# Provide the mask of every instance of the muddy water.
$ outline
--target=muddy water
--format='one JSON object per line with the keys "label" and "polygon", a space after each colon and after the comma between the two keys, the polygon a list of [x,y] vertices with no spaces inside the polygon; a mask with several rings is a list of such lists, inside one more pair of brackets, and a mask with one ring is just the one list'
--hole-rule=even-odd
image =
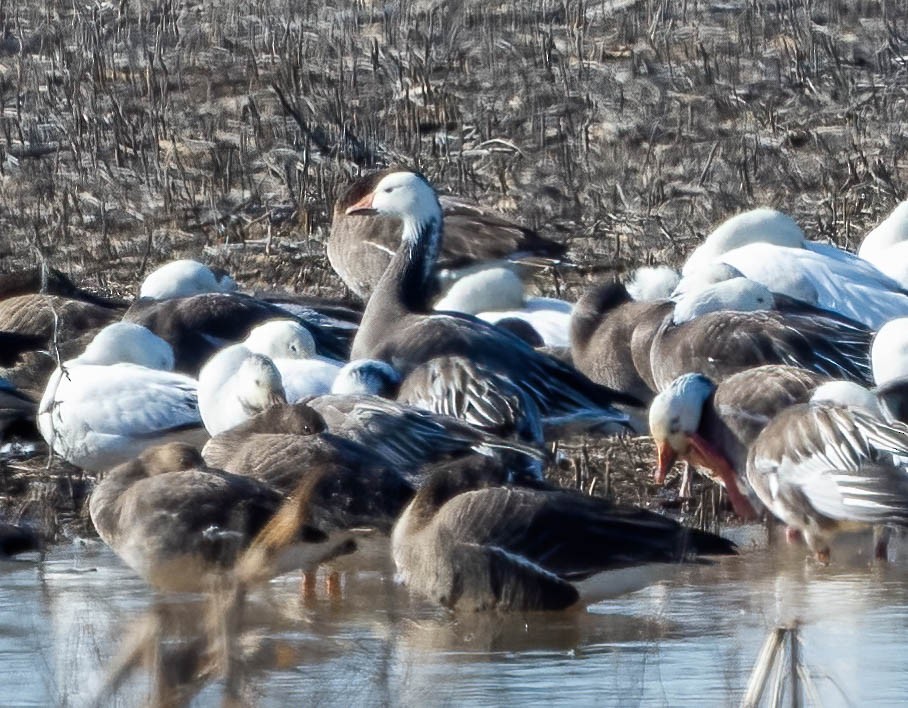
{"label": "muddy water", "polygon": [[[721,706],[739,702],[768,628],[797,620],[801,625],[801,658],[808,668],[812,689],[825,705],[899,705],[908,693],[908,544],[901,540],[894,549],[895,561],[886,568],[872,567],[857,553],[867,546],[859,542],[841,552],[835,566],[823,569],[805,561],[803,549],[751,547],[746,536],[743,555],[711,566],[684,566],[668,579],[580,612],[522,617],[453,617],[408,596],[407,592],[378,573],[346,579],[341,600],[319,592],[315,598],[302,599],[297,578],[280,579],[251,599],[243,612],[238,693],[243,701],[263,705],[454,705],[516,705],[542,702],[554,705],[672,705]],[[105,548],[91,541],[55,549],[45,560],[0,561],[0,705],[83,705],[97,698],[115,656],[149,625],[171,638],[158,646],[158,656],[174,655],[176,631],[184,631],[205,613],[197,597],[157,598]],[[134,705],[148,699],[152,686],[147,670],[129,672],[103,704]],[[197,686],[196,705],[220,705],[226,687],[220,678]],[[174,658],[169,665],[187,665]]]}

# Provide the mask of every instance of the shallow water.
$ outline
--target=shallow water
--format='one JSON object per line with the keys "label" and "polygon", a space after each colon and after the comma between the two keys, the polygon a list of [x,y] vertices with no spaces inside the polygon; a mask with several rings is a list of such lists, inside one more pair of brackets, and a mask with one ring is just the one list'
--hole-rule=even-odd
{"label": "shallow water", "polygon": [[[711,565],[681,566],[670,578],[581,612],[508,617],[490,615],[455,617],[408,596],[405,590],[377,573],[346,579],[341,601],[320,592],[316,599],[302,600],[297,577],[279,579],[253,597],[245,611],[241,644],[246,658],[238,672],[241,700],[261,705],[438,705],[512,705],[543,702],[554,705],[680,705],[719,706],[739,703],[763,640],[771,627],[798,621],[801,626],[801,658],[809,670],[814,691],[824,705],[901,704],[908,693],[908,571],[905,567],[907,543],[899,541],[889,567],[872,567],[859,553],[870,546],[859,542],[833,556],[835,565],[825,569],[806,561],[803,548],[746,546],[743,555]],[[144,618],[177,615],[180,629],[205,613],[198,598],[183,597],[155,603],[154,595],[100,543],[84,542],[56,549],[42,562],[27,559],[0,563],[0,705],[83,705],[97,698],[112,659]],[[134,705],[147,699],[152,689],[147,672],[134,671],[103,704]],[[225,683],[216,680],[203,684],[193,704],[221,704]],[[172,637],[158,656],[179,645]]]}

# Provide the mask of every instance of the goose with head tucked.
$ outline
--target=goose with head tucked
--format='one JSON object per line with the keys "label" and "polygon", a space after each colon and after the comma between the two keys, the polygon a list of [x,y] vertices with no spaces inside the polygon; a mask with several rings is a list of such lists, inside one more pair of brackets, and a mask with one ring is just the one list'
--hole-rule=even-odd
{"label": "goose with head tucked", "polygon": [[99,535],[128,566],[156,588],[174,591],[201,591],[212,588],[212,582],[229,574],[244,583],[259,582],[294,569],[311,570],[322,562],[355,550],[349,539],[332,539],[312,523],[308,507],[312,484],[298,487],[291,500],[256,480],[207,467],[197,450],[185,444],[172,443],[147,449],[137,457],[105,473],[89,499],[89,513]]}
{"label": "goose with head tucked", "polygon": [[459,611],[551,611],[579,607],[627,590],[625,579],[605,571],[651,564],[671,564],[700,554],[733,554],[735,545],[715,535],[683,528],[679,523],[652,512],[536,482],[526,486],[509,485],[511,474],[506,466],[488,458],[473,456],[434,467],[396,524],[391,538],[392,551],[399,577],[411,590],[441,605]]}
{"label": "goose with head tucked", "polygon": [[[508,220],[493,212],[452,197],[442,196],[439,200],[447,236],[429,280],[429,286],[433,293],[437,291],[440,281],[456,280],[461,270],[474,271],[491,262],[520,263],[546,265],[557,263],[567,250],[565,246],[545,238],[530,229]],[[370,297],[400,244],[401,219],[395,215],[385,214],[369,217],[349,212],[351,207],[375,188],[375,175],[367,175],[354,182],[336,202],[327,251],[330,263],[349,289],[365,301]]]}
{"label": "goose with head tucked", "polygon": [[876,395],[888,419],[908,423],[908,318],[898,318],[888,322],[875,333],[871,349],[871,358]]}
{"label": "goose with head tucked", "polygon": [[594,384],[570,366],[537,352],[518,338],[474,317],[449,313],[431,313],[429,281],[442,243],[442,212],[434,189],[422,176],[412,172],[390,171],[375,175],[370,188],[360,200],[348,208],[348,213],[392,215],[403,222],[400,246],[366,306],[361,325],[353,344],[353,358],[373,358],[390,362],[404,377],[417,366],[439,356],[463,356],[515,382],[535,401],[543,417],[598,413],[602,425],[612,423],[617,430],[627,426],[627,416],[615,408],[616,403],[639,405],[636,399]]}
{"label": "goose with head tucked", "polygon": [[883,273],[897,281],[904,287],[908,286],[908,273],[906,263],[908,252],[905,245],[908,241],[908,199],[898,204],[886,218],[865,236],[858,251],[859,257],[871,263]]}
{"label": "goose with head tucked", "polygon": [[717,384],[702,374],[685,374],[677,378],[652,401],[649,413],[649,427],[657,449],[656,482],[661,484],[675,460],[681,459],[708,471],[726,489],[735,512],[743,518],[754,518],[761,505],[745,479],[747,453],[750,446],[763,428],[783,409],[809,400],[812,393],[826,379],[822,376],[799,368],[781,365],[766,365],[739,372]]}
{"label": "goose with head tucked", "polygon": [[805,306],[794,309],[774,310],[775,298],[767,288],[746,278],[735,278],[687,294],[675,304],[672,314],[666,316],[652,341],[650,358],[655,385],[661,390],[683,373],[699,372],[718,382],[738,371],[767,364],[782,364],[799,367],[833,378],[841,378],[863,383],[870,382],[869,349],[872,333],[859,323]]}
{"label": "goose with head tucked", "polygon": [[43,437],[54,452],[78,467],[93,471],[104,470],[134,457],[149,446],[171,440],[182,440],[201,444],[207,437],[201,425],[195,380],[173,372],[173,354],[169,345],[143,327],[130,323],[113,323],[99,332],[80,356],[65,362],[51,376],[38,407],[38,427]]}
{"label": "goose with head tucked", "polygon": [[766,426],[751,446],[747,463],[747,479],[765,506],[791,529],[799,531],[819,562],[828,563],[830,559],[830,541],[838,532],[873,527],[875,532],[875,557],[886,558],[888,535],[886,526],[908,526],[908,428],[900,424],[887,424],[866,407],[829,402],[829,390],[819,393],[823,401],[815,400],[785,409]]}
{"label": "goose with head tucked", "polygon": [[869,262],[833,246],[807,240],[795,222],[785,215],[770,209],[758,209],[733,217],[721,225],[691,254],[682,272],[685,276],[713,261],[720,261],[734,267],[746,277],[762,284],[773,292],[797,299],[804,297],[804,293],[815,293],[815,305],[861,323],[872,329],[878,329],[887,320],[908,314],[908,295],[896,281],[881,272]]}
{"label": "goose with head tucked", "polygon": [[252,352],[242,343],[223,348],[207,362],[200,373],[198,386],[199,394],[199,411],[205,427],[212,436],[234,427],[271,406],[286,402],[281,376],[277,368],[269,357]]}
{"label": "goose with head tucked", "polygon": [[180,259],[163,264],[146,276],[140,287],[139,298],[147,298],[155,300],[163,300],[187,297],[198,294],[222,292],[233,292],[237,290],[237,283],[225,270],[212,268],[194,260],[188,259]]}
{"label": "goose with head tucked", "polygon": [[330,392],[335,379],[343,366],[343,362],[318,355],[315,341],[308,329],[295,320],[279,319],[265,322],[253,329],[243,343],[250,351],[268,356],[279,370],[287,400],[292,403],[308,397],[322,395]]}

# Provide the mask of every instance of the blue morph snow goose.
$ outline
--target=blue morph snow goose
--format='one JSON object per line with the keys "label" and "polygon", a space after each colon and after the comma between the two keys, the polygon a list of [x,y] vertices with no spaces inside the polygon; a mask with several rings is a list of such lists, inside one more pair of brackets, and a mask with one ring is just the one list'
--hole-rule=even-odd
{"label": "blue morph snow goose", "polygon": [[439,356],[463,356],[514,381],[535,401],[543,417],[597,414],[603,424],[611,422],[617,430],[627,426],[627,416],[613,406],[617,403],[639,405],[637,400],[595,384],[571,367],[536,351],[516,337],[476,318],[452,313],[431,313],[430,281],[442,242],[442,211],[433,187],[421,176],[412,172],[386,171],[375,175],[361,199],[347,209],[349,214],[383,214],[400,218],[402,225],[400,245],[367,305],[352,350],[352,358],[372,358],[389,362],[405,377],[417,366]]}

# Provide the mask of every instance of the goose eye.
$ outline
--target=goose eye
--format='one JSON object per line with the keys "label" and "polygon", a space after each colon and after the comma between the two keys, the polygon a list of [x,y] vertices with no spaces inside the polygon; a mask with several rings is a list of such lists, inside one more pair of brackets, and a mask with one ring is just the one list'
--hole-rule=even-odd
{"label": "goose eye", "polygon": [[394,187],[387,187],[382,190],[386,193],[390,193],[394,191]]}

